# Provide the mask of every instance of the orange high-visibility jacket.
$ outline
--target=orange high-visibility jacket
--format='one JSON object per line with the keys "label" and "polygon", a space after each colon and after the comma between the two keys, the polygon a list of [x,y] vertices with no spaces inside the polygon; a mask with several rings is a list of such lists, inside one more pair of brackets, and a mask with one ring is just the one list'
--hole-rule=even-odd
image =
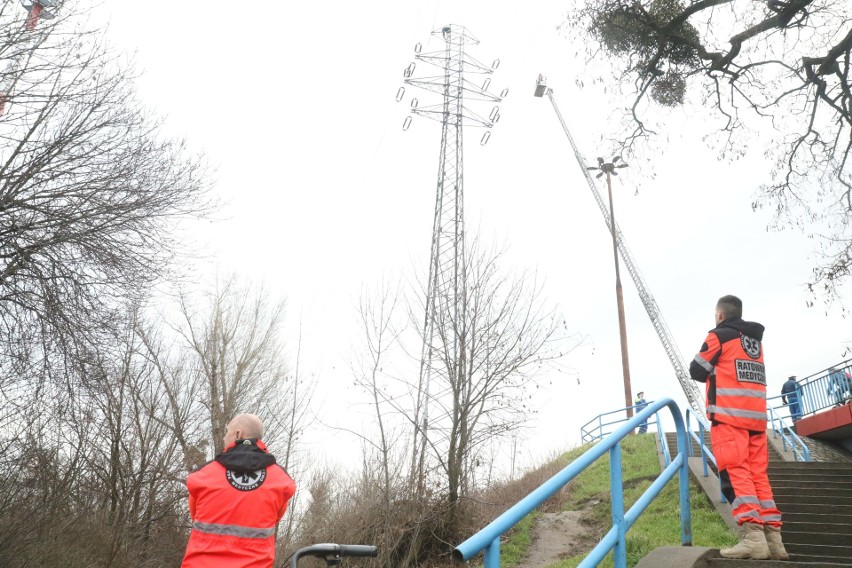
{"label": "orange high-visibility jacket", "polygon": [[693,380],[706,383],[707,416],[709,420],[753,431],[766,431],[766,376],[763,356],[762,341],[764,327],[760,323],[744,321],[739,318],[729,318],[709,332],[701,349],[690,365],[690,373]]}
{"label": "orange high-visibility jacket", "polygon": [[274,456],[268,453],[263,441],[254,439],[238,440],[212,461],[188,476],[189,504],[193,527],[181,568],[272,568],[274,562],[276,526],[286,511],[289,499],[295,494],[295,483],[282,467],[276,464]]}

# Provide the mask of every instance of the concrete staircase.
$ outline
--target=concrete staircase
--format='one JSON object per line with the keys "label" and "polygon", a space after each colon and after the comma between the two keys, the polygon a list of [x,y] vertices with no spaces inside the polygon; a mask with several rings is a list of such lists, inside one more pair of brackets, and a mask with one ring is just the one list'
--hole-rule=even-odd
{"label": "concrete staircase", "polygon": [[770,462],[769,475],[776,501],[783,514],[784,523],[782,535],[792,560],[809,563],[826,562],[847,566],[852,565],[852,466],[844,462]]}
{"label": "concrete staircase", "polygon": [[[782,534],[791,561],[750,561],[725,559],[711,555],[705,560],[707,568],[765,567],[809,567],[824,568],[852,566],[852,463],[844,461],[785,462],[770,442],[769,448],[770,462],[768,472],[778,508],[782,511],[784,523]],[[848,457],[848,453],[842,452],[836,456],[837,448],[826,448],[821,452],[816,452],[820,457],[830,455],[843,459]],[[676,435],[667,433],[666,439],[671,455],[677,455]],[[717,502],[720,495],[708,492],[712,501]],[[808,440],[810,446],[820,441]]]}

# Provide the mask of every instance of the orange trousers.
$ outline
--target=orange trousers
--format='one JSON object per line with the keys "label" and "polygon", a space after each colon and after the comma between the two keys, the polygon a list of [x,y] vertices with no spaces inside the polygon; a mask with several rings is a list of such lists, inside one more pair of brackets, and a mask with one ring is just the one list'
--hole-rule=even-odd
{"label": "orange trousers", "polygon": [[767,437],[765,432],[755,432],[722,423],[711,425],[711,436],[712,450],[717,462],[723,493],[731,504],[733,517],[740,526],[746,522],[777,527],[782,525],[781,512],[777,509],[767,474],[768,458]]}

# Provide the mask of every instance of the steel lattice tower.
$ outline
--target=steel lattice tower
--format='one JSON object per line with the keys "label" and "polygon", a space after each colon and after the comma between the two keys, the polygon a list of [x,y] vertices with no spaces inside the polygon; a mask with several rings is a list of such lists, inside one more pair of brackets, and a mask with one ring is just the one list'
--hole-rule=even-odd
{"label": "steel lattice tower", "polygon": [[[420,415],[414,417],[417,424],[412,457],[413,478],[422,486],[429,419],[432,383],[436,378],[454,385],[466,371],[465,348],[467,339],[466,318],[466,296],[464,205],[463,128],[466,124],[490,129],[499,118],[499,106],[495,104],[487,120],[465,106],[465,99],[500,103],[507,90],[497,96],[487,92],[491,79],[487,76],[481,86],[475,85],[466,78],[466,74],[490,75],[499,64],[498,59],[489,67],[477,61],[466,52],[466,47],[478,44],[478,40],[463,26],[449,25],[432,32],[433,36],[441,37],[445,43],[445,50],[420,54],[420,44],[415,49],[415,58],[441,69],[442,75],[417,79],[411,77],[415,66],[414,62],[405,70],[406,84],[443,94],[443,104],[419,108],[417,98],[411,100],[412,113],[440,121],[442,129],[429,273],[427,286],[417,410]],[[480,143],[484,145],[491,135],[487,129]],[[402,127],[407,130],[412,120],[409,116]],[[404,86],[396,98],[401,101]]]}

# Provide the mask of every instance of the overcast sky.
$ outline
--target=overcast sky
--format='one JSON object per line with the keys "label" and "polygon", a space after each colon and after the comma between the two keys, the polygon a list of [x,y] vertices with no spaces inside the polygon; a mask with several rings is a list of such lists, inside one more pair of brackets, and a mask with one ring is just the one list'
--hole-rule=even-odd
{"label": "overcast sky", "polygon": [[[488,146],[479,146],[480,130],[465,132],[465,206],[468,230],[509,247],[506,269],[533,269],[545,282],[544,295],[563,312],[571,330],[588,338],[567,362],[570,371],[554,377],[521,451],[529,462],[579,443],[579,426],[601,412],[622,406],[623,394],[610,236],[548,100],[533,97],[536,75],[545,72],[575,139],[589,162],[612,149],[603,138],[613,130],[613,111],[628,104],[605,85],[590,85],[576,40],[557,31],[570,0],[515,3],[442,1],[402,2],[197,3],[103,0],[97,15],[110,21],[109,37],[116,48],[132,55],[142,73],[138,83],[142,99],[164,118],[167,134],[186,138],[192,148],[205,153],[215,168],[216,190],[226,202],[218,220],[198,228],[206,273],[235,271],[287,298],[290,330],[294,337],[301,321],[304,369],[319,380],[318,412],[327,422],[359,420],[345,404],[352,393],[349,359],[359,340],[356,305],[360,292],[384,277],[427,265],[437,176],[440,124],[416,116],[408,133],[400,130],[409,107],[393,100],[418,41],[426,51],[443,48],[429,32],[448,23],[464,25],[482,42],[471,53],[482,62],[502,61],[492,80],[492,92],[510,88]],[[743,298],[746,317],[766,325],[765,346],[770,393],[777,393],[788,374],[809,375],[841,359],[844,344],[852,335],[838,308],[806,307],[813,243],[797,232],[766,231],[770,216],[750,206],[768,167],[756,142],[747,157],[732,163],[720,161],[701,139],[712,129],[699,107],[675,110],[653,156],[654,166],[634,162],[615,182],[616,220],[687,362],[713,326],[713,305],[719,296],[731,293]],[[685,399],[633,285],[622,266],[632,382],[649,400],[671,395],[685,408]],[[318,426],[312,439],[341,461],[350,460],[353,443]],[[421,94],[421,105],[440,102],[436,95]]]}

